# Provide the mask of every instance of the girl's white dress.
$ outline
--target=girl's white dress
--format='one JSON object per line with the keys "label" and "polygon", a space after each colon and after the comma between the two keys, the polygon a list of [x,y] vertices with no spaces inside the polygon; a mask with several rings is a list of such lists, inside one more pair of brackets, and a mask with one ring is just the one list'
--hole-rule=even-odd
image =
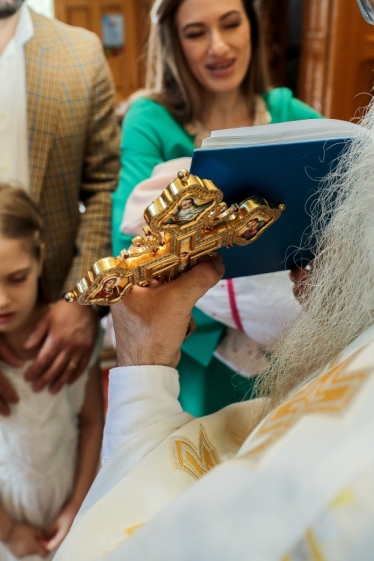
{"label": "girl's white dress", "polygon": [[[33,392],[30,383],[25,381],[24,375],[31,363],[25,363],[22,368],[15,369],[0,360],[0,369],[12,383],[20,398],[19,403],[13,406],[11,415],[7,417],[0,416],[0,498],[2,507],[17,522],[31,524],[46,530],[54,521],[72,491],[74,481],[79,433],[78,415],[83,405],[88,374],[87,370],[73,385],[66,385],[54,396],[46,389],[37,393]],[[16,559],[0,541],[0,561],[12,561]],[[38,556],[27,556],[22,560],[31,561],[39,561],[53,558],[52,554],[45,559]]]}

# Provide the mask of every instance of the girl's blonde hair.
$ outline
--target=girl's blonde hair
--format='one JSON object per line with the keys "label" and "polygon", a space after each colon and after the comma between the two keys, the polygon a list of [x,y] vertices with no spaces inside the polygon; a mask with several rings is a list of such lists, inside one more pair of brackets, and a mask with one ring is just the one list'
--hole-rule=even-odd
{"label": "girl's blonde hair", "polygon": [[[0,183],[0,236],[9,239],[18,240],[26,250],[30,252],[38,261],[41,258],[44,244],[43,239],[43,222],[40,214],[36,206],[23,189]],[[45,293],[43,279],[41,279],[40,288],[41,295],[45,301]]]}
{"label": "girl's blonde hair", "polygon": [[[151,11],[151,31],[148,45],[146,83],[146,90],[138,93],[135,97],[146,96],[163,105],[177,121],[184,125],[201,120],[201,113],[202,109],[201,100],[202,87],[191,72],[185,59],[179,39],[175,19],[176,12],[184,0],[156,0]],[[253,117],[256,96],[264,94],[269,88],[269,84],[263,36],[258,9],[257,0],[242,0],[251,28],[251,61],[246,75],[241,85],[243,93],[248,101],[249,112]]]}

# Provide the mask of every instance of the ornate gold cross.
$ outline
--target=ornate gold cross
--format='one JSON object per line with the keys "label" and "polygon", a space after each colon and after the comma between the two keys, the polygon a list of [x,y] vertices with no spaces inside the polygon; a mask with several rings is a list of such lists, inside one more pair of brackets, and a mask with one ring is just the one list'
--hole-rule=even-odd
{"label": "ornate gold cross", "polygon": [[109,305],[117,301],[135,285],[146,287],[153,283],[163,283],[171,281],[195,265],[202,256],[211,254],[223,246],[230,247],[234,244],[243,246],[253,242],[272,224],[277,220],[285,208],[283,204],[274,205],[260,197],[250,197],[240,204],[229,207],[222,200],[224,195],[211,180],[203,180],[182,169],[177,177],[145,211],[144,218],[148,225],[142,231],[142,235],[133,238],[131,248],[122,250],[120,256],[104,258],[96,262],[72,290],[65,295],[66,301],[88,305],[92,304]]}

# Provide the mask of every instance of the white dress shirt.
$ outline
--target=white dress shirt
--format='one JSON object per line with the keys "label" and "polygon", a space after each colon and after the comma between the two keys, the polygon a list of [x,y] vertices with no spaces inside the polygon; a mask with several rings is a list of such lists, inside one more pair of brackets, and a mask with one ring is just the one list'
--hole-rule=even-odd
{"label": "white dress shirt", "polygon": [[24,47],[34,34],[34,28],[29,10],[24,4],[20,9],[19,19],[15,34],[8,44],[0,57],[0,181],[21,186],[27,190],[29,189],[28,142],[27,133],[27,104],[25,58]]}

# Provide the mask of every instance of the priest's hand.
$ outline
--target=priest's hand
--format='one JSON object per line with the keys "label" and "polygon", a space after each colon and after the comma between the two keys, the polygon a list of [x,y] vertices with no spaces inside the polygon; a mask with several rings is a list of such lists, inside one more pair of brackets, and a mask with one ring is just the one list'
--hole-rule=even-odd
{"label": "priest's hand", "polygon": [[164,284],[149,288],[134,287],[132,293],[126,295],[118,302],[111,307],[116,338],[117,358],[118,366],[151,365],[162,365],[174,367],[178,364],[180,357],[180,347],[188,332],[191,318],[192,308],[200,298],[222,278],[224,271],[224,267],[220,257],[216,256],[210,259],[202,261],[191,270],[169,284]]}

